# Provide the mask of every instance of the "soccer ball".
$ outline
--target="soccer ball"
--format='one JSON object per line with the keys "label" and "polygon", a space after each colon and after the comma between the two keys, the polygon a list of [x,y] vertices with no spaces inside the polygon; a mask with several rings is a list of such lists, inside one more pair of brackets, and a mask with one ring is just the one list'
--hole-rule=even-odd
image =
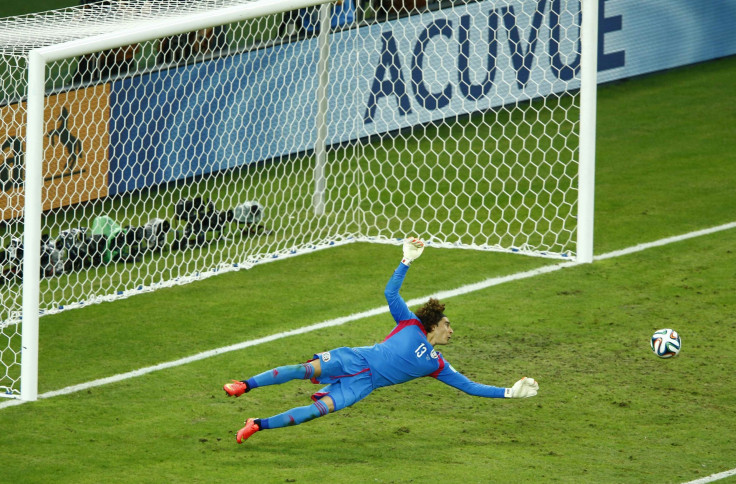
{"label": "soccer ball", "polygon": [[678,333],[672,329],[661,329],[654,332],[652,336],[650,345],[654,353],[661,358],[670,358],[678,355],[681,348],[681,339]]}

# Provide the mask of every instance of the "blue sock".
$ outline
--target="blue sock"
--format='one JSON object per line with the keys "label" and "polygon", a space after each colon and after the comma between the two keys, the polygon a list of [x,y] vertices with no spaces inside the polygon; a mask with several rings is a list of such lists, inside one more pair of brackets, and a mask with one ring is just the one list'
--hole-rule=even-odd
{"label": "blue sock", "polygon": [[260,419],[259,426],[261,430],[280,428],[287,426],[300,424],[325,415],[330,412],[327,405],[320,401],[318,401],[311,405],[302,407],[298,407],[272,417],[264,419]]}
{"label": "blue sock", "polygon": [[284,383],[296,379],[310,379],[314,374],[314,368],[310,362],[297,365],[292,365],[279,367],[260,374],[248,379],[247,382],[249,390],[259,387]]}

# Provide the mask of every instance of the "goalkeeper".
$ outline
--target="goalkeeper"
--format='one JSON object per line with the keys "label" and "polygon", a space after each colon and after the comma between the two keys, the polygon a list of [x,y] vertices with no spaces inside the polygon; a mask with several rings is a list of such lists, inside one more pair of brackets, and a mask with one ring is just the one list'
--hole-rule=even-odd
{"label": "goalkeeper", "polygon": [[310,379],[314,383],[327,385],[312,396],[313,404],[295,408],[271,417],[258,419],[249,418],[237,433],[236,440],[241,443],[256,432],[300,424],[350,406],[364,398],[375,389],[406,382],[421,377],[430,376],[471,395],[493,398],[519,398],[537,395],[538,385],[532,378],[522,378],[509,389],[475,383],[454,369],[434,347],[448,344],[454,331],[444,313],[445,305],[433,297],[413,314],[398,293],[411,263],[422,254],[425,245],[417,239],[408,239],[404,242],[403,259],[387,284],[385,294],[391,313],[397,324],[383,342],[370,346],[352,348],[344,347],[314,355],[314,359],[302,364],[278,367],[242,381],[225,384],[224,389],[229,396],[239,396],[260,387],[284,383],[296,379]]}

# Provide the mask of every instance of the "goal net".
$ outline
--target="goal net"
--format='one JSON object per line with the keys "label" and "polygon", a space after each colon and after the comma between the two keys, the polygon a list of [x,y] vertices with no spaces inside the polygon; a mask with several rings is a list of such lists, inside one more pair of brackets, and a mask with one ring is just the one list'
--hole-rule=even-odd
{"label": "goal net", "polygon": [[[0,20],[1,214],[0,347],[0,393],[20,397],[26,374],[37,350],[37,316],[123,297],[320,249],[357,241],[395,243],[413,234],[435,246],[511,252],[554,258],[578,259],[581,131],[581,6],[578,0],[443,1],[385,0],[320,4],[318,0],[110,0],[78,7]],[[35,388],[22,398],[35,398]]]}

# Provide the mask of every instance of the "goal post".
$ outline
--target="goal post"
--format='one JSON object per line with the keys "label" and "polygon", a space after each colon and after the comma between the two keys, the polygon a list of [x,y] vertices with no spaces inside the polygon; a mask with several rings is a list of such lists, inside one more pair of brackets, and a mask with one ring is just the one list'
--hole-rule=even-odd
{"label": "goal post", "polygon": [[583,263],[589,263],[593,261],[593,246],[595,171],[596,124],[597,114],[597,64],[598,42],[598,0],[582,0],[582,9],[583,15],[581,35],[581,66],[580,135],[578,189],[577,254],[577,261]]}
{"label": "goal post", "polygon": [[[2,278],[0,290],[0,394],[29,401],[38,398],[38,344],[40,316],[139,294],[326,248],[356,242],[398,244],[404,236],[417,235],[434,247],[494,251],[584,262],[592,262],[596,84],[597,0],[422,1],[328,2],[321,0],[117,0],[105,8],[103,3],[1,21],[0,54],[20,60],[0,73],[0,116],[7,127],[2,144],[0,215]],[[9,89],[3,75],[22,87]]]}
{"label": "goal post", "polygon": [[[43,145],[42,140],[44,98],[45,88],[45,59],[36,51],[30,51],[28,58],[28,94],[26,135],[27,145],[27,161],[25,169],[25,202],[23,239],[24,247],[32,254],[40,253],[41,240],[42,180]],[[20,398],[24,400],[36,400],[38,393],[39,311],[40,258],[35,257],[23,257],[22,333]]]}

